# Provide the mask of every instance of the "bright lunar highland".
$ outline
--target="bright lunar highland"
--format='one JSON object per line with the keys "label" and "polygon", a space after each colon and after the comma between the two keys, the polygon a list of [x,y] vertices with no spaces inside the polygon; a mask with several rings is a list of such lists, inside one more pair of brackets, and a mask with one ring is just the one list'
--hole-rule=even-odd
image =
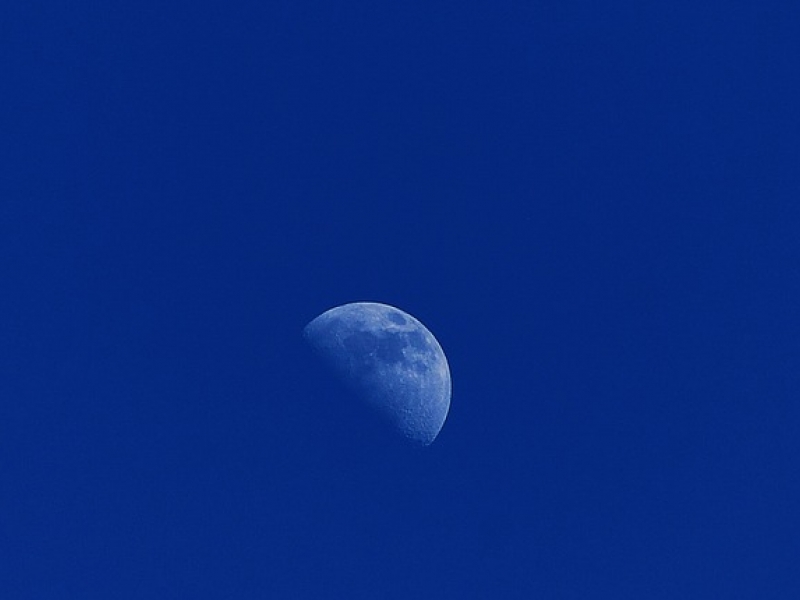
{"label": "bright lunar highland", "polygon": [[451,381],[449,367],[442,348],[429,330],[411,315],[389,305],[369,302],[358,302],[344,305],[328,310],[310,322],[304,329],[305,338],[312,347],[355,392],[360,399],[381,415],[408,440],[426,446],[433,442],[445,421],[449,408],[451,393]]}

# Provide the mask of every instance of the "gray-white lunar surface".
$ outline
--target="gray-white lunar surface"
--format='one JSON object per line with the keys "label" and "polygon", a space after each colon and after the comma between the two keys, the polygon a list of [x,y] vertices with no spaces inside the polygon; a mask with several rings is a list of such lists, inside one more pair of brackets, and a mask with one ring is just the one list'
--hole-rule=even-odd
{"label": "gray-white lunar surface", "polygon": [[384,417],[407,439],[425,446],[433,442],[444,423],[449,409],[451,393],[451,381],[449,367],[442,348],[429,330],[411,315],[389,305],[369,302],[358,302],[344,305],[328,310],[310,322],[304,329],[305,338],[314,349],[357,394],[365,403]]}

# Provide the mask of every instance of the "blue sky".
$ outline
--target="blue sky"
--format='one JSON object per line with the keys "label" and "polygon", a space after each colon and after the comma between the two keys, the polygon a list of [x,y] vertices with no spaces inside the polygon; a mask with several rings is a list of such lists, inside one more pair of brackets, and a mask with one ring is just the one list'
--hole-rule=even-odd
{"label": "blue sky", "polygon": [[[800,593],[800,317],[800,116],[800,11],[784,2],[669,3],[358,2],[12,3],[0,18],[0,360],[0,595],[4,598],[557,598],[562,599],[797,598]],[[423,451],[406,447],[372,429],[356,405],[318,370],[300,336],[305,324],[326,309],[351,301],[387,302],[415,315],[433,331],[448,356],[453,379],[452,409],[436,443]]]}

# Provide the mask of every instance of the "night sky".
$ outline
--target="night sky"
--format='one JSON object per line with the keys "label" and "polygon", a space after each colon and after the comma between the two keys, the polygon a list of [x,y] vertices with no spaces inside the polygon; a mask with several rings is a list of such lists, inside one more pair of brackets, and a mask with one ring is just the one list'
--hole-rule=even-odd
{"label": "night sky", "polygon": [[[0,11],[0,599],[556,599],[560,600],[797,599],[800,593],[800,5],[773,0],[649,3],[478,1],[70,2],[7,2]],[[449,416],[437,440],[427,448],[412,447],[375,426],[347,391],[333,384],[302,339],[304,325],[327,309],[356,300],[389,303],[415,316],[434,333],[448,357],[454,387]]]}

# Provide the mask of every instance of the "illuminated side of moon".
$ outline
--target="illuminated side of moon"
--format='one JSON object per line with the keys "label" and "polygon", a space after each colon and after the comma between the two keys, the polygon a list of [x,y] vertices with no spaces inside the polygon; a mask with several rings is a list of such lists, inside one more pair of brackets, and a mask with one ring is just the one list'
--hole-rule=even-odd
{"label": "illuminated side of moon", "polygon": [[451,394],[451,381],[449,367],[441,346],[429,330],[411,315],[389,305],[369,302],[359,302],[344,305],[328,310],[310,322],[304,329],[304,336],[315,351],[356,393],[361,400],[381,415],[401,434],[410,441],[426,446],[432,443],[441,429],[448,414]]}

